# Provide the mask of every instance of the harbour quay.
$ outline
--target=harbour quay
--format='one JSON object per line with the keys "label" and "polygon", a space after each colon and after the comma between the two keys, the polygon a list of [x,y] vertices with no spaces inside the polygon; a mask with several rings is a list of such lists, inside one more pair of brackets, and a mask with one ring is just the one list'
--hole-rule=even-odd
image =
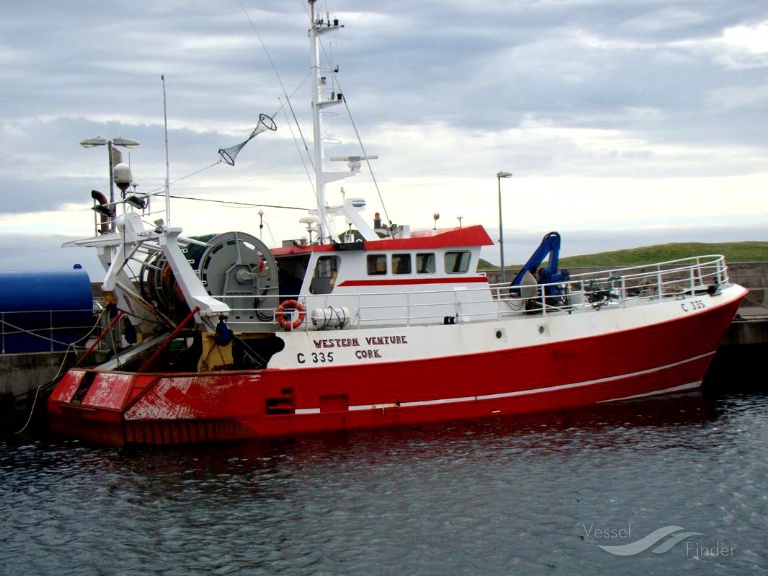
{"label": "harbour quay", "polygon": [[765,358],[768,353],[768,262],[729,264],[729,280],[748,288],[749,292],[719,347],[703,384],[704,389],[710,389],[718,392],[765,391],[765,380],[755,375],[761,374],[765,364]]}

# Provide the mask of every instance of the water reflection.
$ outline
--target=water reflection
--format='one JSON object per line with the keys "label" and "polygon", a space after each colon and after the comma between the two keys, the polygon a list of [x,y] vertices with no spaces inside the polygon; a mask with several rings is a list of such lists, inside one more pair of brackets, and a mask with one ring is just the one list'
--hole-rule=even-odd
{"label": "water reflection", "polygon": [[[768,465],[763,455],[768,435],[768,397],[756,393],[715,397],[695,393],[564,412],[382,430],[360,431],[206,447],[119,449],[94,448],[75,442],[0,444],[0,511],[5,521],[0,528],[0,572],[12,574],[253,574],[257,573],[342,574],[676,573],[683,570],[716,571],[736,575],[763,563]],[[630,562],[605,554],[593,536],[585,536],[583,526],[619,527],[631,522],[638,537],[665,525],[676,525],[734,544],[741,555],[694,564],[677,549],[661,557],[649,553]]]}

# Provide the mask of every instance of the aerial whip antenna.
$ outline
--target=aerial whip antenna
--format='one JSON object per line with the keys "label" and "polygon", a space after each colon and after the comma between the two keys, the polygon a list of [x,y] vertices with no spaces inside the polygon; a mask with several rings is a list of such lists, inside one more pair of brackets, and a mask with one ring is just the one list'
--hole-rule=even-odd
{"label": "aerial whip antenna", "polygon": [[170,187],[169,164],[168,132],[167,121],[167,115],[166,92],[164,73],[161,77],[163,88],[164,127],[165,149],[166,168],[165,189],[166,214],[167,226],[171,225],[170,216]]}
{"label": "aerial whip antenna", "polygon": [[257,125],[246,140],[232,147],[219,149],[218,152],[222,159],[224,161],[231,166],[235,165],[235,159],[238,154],[247,143],[256,136],[261,133],[268,130],[275,131],[277,127],[272,117],[265,114],[260,114]]}

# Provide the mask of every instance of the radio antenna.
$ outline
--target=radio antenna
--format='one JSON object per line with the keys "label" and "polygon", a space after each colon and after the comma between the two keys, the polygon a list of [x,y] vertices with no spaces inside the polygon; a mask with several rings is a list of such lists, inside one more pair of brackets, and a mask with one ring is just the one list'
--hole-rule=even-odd
{"label": "radio antenna", "polygon": [[171,224],[170,209],[170,187],[169,164],[168,130],[167,119],[167,109],[166,92],[165,79],[164,74],[161,77],[163,88],[163,99],[164,121],[165,152],[166,168],[165,188],[166,216],[166,224],[169,228]]}

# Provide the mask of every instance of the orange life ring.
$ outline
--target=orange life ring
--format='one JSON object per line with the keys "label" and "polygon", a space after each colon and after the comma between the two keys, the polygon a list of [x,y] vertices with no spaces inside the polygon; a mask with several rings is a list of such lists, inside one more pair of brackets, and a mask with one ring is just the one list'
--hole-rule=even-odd
{"label": "orange life ring", "polygon": [[[275,318],[281,327],[286,330],[292,330],[298,328],[304,321],[306,317],[305,309],[301,303],[295,300],[286,300],[277,307]],[[295,320],[289,321],[285,311],[286,308],[295,310],[297,312]]]}

